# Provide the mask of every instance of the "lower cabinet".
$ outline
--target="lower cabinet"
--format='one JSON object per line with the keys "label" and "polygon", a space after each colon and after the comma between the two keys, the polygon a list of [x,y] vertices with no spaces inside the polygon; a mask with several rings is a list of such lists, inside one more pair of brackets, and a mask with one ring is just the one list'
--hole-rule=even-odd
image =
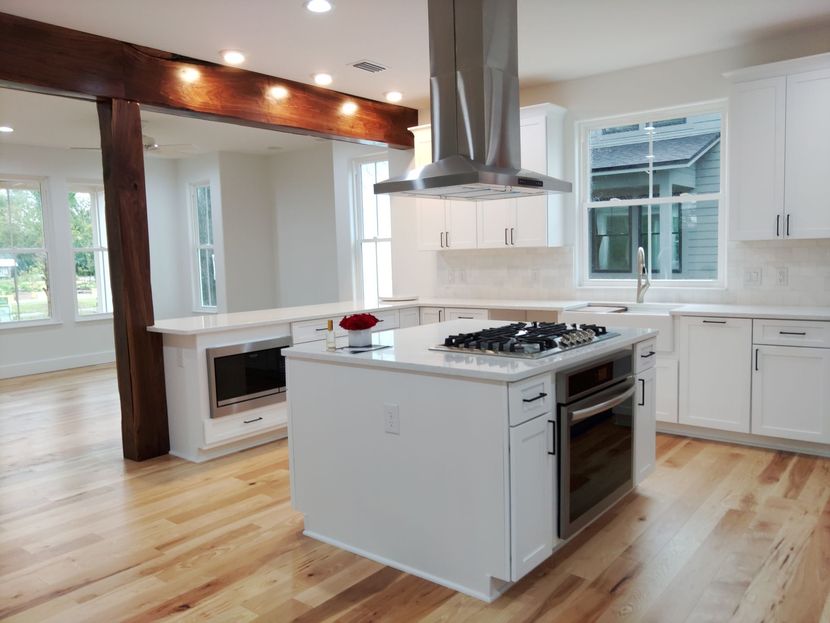
{"label": "lower cabinet", "polygon": [[657,386],[656,393],[656,421],[678,423],[678,363],[677,359],[662,356],[658,353],[656,361]]}
{"label": "lower cabinet", "polygon": [[830,349],[783,346],[760,345],[755,347],[753,360],[752,407],[751,433],[775,437],[821,443],[830,443]]}
{"label": "lower cabinet", "polygon": [[554,439],[555,423],[552,414],[546,414],[510,428],[510,493],[511,581],[517,581],[552,554],[555,531],[554,507],[556,498],[557,468]]}
{"label": "lower cabinet", "polygon": [[449,320],[468,319],[489,319],[488,309],[443,308],[435,307],[420,307],[420,324],[430,324]]}
{"label": "lower cabinet", "polygon": [[418,306],[399,310],[399,328],[406,328],[420,325],[420,314]]}
{"label": "lower cabinet", "polygon": [[656,440],[656,418],[657,398],[656,383],[658,372],[657,367],[652,367],[638,374],[637,381],[638,385],[634,424],[634,454],[633,477],[635,485],[639,484],[654,470],[655,464]]}
{"label": "lower cabinet", "polygon": [[420,325],[432,324],[444,321],[445,320],[443,308],[431,307],[420,307]]}
{"label": "lower cabinet", "polygon": [[681,424],[745,433],[750,432],[751,361],[752,347],[752,320],[743,318],[721,318],[681,317],[679,323],[678,348],[681,362],[679,396],[679,420]]}

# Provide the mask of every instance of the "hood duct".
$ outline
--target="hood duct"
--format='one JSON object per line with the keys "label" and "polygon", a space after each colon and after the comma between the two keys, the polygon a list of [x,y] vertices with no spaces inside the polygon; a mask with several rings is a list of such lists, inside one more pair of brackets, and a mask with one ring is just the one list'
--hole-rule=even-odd
{"label": "hood duct", "polygon": [[432,139],[433,163],[412,171],[405,176],[374,184],[374,193],[471,200],[486,200],[554,193],[572,192],[572,183],[520,168],[520,140],[517,25],[517,0],[428,0],[430,42]]}

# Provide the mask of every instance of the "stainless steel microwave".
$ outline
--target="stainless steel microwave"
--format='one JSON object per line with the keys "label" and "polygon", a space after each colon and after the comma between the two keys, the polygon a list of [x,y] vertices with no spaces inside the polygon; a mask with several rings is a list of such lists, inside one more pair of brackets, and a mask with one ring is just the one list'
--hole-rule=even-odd
{"label": "stainless steel microwave", "polygon": [[207,359],[210,395],[211,417],[215,418],[230,415],[254,408],[286,400],[286,381],[285,362],[282,350],[291,346],[291,337],[283,337],[274,339],[216,348],[207,349]]}

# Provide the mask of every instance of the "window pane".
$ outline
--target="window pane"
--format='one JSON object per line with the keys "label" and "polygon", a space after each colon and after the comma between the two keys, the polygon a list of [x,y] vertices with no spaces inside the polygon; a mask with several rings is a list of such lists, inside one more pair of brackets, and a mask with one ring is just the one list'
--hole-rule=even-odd
{"label": "window pane", "polygon": [[73,245],[76,248],[87,248],[95,246],[93,239],[92,212],[92,195],[87,192],[70,192],[68,197],[70,212],[70,226],[72,235]]}
{"label": "window pane", "polygon": [[204,307],[216,307],[216,294],[215,271],[214,253],[213,249],[199,249],[200,292],[201,304]]}
{"label": "window pane", "polygon": [[112,312],[111,290],[109,280],[108,256],[105,251],[75,253],[75,269],[77,312],[80,316]]}
{"label": "window pane", "polygon": [[[615,207],[611,208],[597,208],[591,209],[592,234],[591,239],[591,273],[623,273],[620,278],[628,278],[632,269],[631,264],[631,210],[627,207]],[[601,275],[606,278],[614,278],[614,275]]]}
{"label": "window pane", "polygon": [[375,162],[361,164],[361,217],[363,225],[363,237],[364,239],[377,237],[378,225],[377,207],[376,196],[374,195],[373,186],[376,180],[375,173]]}
{"label": "window pane", "polygon": [[670,253],[672,270],[666,277],[672,279],[687,279],[691,280],[704,279],[712,280],[718,278],[718,218],[719,206],[717,201],[673,204],[672,209],[676,211],[680,229],[667,238],[667,245],[671,247]]}
{"label": "window pane", "polygon": [[9,203],[9,195],[8,188],[0,185],[0,248],[7,248],[11,247],[11,215]]}
{"label": "window pane", "polygon": [[8,198],[10,206],[11,236],[11,246],[19,248],[42,248],[44,245],[42,208],[40,191],[25,184],[15,184],[8,191]]}
{"label": "window pane", "polygon": [[364,297],[368,299],[375,299],[378,295],[378,271],[376,249],[376,243],[372,242],[363,242],[361,246],[361,253]]}
{"label": "window pane", "polygon": [[391,238],[391,212],[390,195],[377,195],[376,198],[378,221],[378,232],[377,234],[379,238]]}
{"label": "window pane", "polygon": [[212,209],[211,204],[210,188],[207,184],[195,187],[198,239],[199,245],[208,245],[213,244]]}
{"label": "window pane", "polygon": [[51,316],[47,286],[47,261],[45,253],[25,254],[5,254],[0,254],[0,322],[26,321],[47,319]]}
{"label": "window pane", "polygon": [[378,296],[383,297],[388,296],[392,296],[392,268],[391,245],[391,241],[377,243],[377,257],[378,275],[377,280]]}

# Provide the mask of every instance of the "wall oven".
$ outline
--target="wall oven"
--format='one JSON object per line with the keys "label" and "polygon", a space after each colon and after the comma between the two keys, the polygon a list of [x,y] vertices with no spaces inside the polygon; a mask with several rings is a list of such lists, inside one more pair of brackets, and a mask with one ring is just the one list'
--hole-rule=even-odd
{"label": "wall oven", "polygon": [[559,537],[565,539],[570,538],[633,488],[633,428],[636,384],[632,371],[632,352],[626,349],[580,367],[564,371],[557,376],[557,388],[559,436]]}
{"label": "wall oven", "polygon": [[224,347],[207,349],[207,357],[211,411],[212,418],[230,415],[249,409],[286,400],[286,381],[285,362],[282,350],[291,346],[291,337],[285,337]]}

